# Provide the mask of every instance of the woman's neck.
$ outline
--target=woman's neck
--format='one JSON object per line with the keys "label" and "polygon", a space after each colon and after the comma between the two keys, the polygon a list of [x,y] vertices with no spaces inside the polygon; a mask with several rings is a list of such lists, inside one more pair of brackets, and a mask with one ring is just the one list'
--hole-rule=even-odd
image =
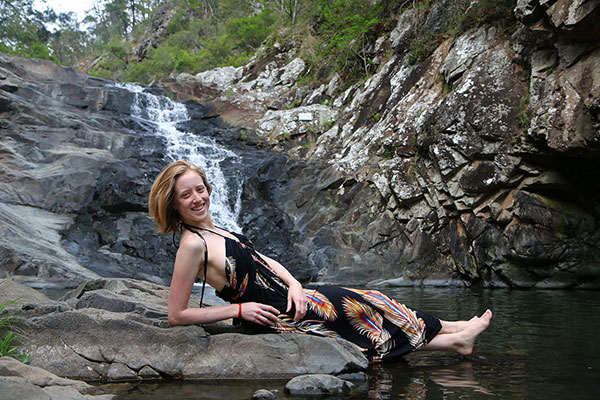
{"label": "woman's neck", "polygon": [[199,228],[215,230],[216,228],[212,220],[210,217],[203,221],[182,221],[182,223],[190,226]]}

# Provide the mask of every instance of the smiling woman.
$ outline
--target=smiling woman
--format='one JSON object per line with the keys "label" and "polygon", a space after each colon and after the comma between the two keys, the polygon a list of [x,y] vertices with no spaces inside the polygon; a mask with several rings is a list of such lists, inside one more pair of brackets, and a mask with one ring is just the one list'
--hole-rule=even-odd
{"label": "smiling woman", "polygon": [[[468,321],[444,321],[419,310],[413,309],[375,290],[364,290],[325,285],[306,290],[279,262],[258,252],[251,241],[242,234],[230,232],[213,224],[210,212],[210,198],[212,189],[202,169],[182,159],[169,164],[159,175],[150,190],[149,211],[161,233],[181,232],[180,244],[176,256],[169,295],[168,318],[171,325],[201,324],[236,318],[256,328],[278,332],[294,332],[346,339],[353,343],[374,362],[401,357],[415,350],[433,350],[450,351],[465,355],[472,353],[475,338],[489,326],[493,314],[489,309],[480,317],[474,317]],[[218,296],[233,304],[206,308],[189,308],[188,304],[194,281],[199,277],[215,289]]]}

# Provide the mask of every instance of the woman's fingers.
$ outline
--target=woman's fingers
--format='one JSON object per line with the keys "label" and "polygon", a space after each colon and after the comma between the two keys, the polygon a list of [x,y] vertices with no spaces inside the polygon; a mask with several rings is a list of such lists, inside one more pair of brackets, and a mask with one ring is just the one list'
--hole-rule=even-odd
{"label": "woman's fingers", "polygon": [[302,288],[298,283],[298,285],[290,287],[288,293],[288,298],[287,313],[292,309],[293,304],[295,308],[294,322],[298,321],[306,314],[307,308],[307,300],[306,296]]}
{"label": "woman's fingers", "polygon": [[257,323],[261,325],[274,325],[278,321],[278,317],[279,311],[275,308],[271,306],[266,304],[256,303],[244,303],[244,308],[243,317],[249,321]]}
{"label": "woman's fingers", "polygon": [[300,298],[296,301],[296,311],[294,321],[298,321],[302,318],[303,318],[307,311],[307,300],[305,295],[303,291],[302,290]]}
{"label": "woman's fingers", "polygon": [[303,318],[306,313],[307,309],[306,301],[301,302],[297,303],[296,304],[296,310],[294,320],[296,322]]}

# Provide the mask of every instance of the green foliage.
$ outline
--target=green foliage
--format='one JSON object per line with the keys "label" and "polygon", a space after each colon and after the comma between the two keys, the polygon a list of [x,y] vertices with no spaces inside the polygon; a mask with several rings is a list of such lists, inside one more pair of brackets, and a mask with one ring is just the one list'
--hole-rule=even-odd
{"label": "green foliage", "polygon": [[[275,43],[300,50],[293,56],[302,57],[309,67],[298,85],[319,84],[337,71],[342,77],[342,90],[373,73],[378,66],[373,61],[375,40],[395,27],[397,15],[410,7],[425,13],[441,4],[433,0],[258,0],[254,1],[224,0],[112,0],[96,1],[82,24],[71,14],[56,14],[53,10],[33,11],[33,0],[0,0],[0,51],[21,56],[51,59],[72,66],[82,59],[98,59],[91,74],[117,79],[147,83],[180,72],[194,73],[226,65],[240,66],[248,62],[264,43],[269,47]],[[407,47],[408,61],[414,63],[425,60],[443,40],[482,25],[514,20],[513,11],[516,0],[446,0],[431,24],[425,23],[414,34]],[[385,60],[386,54],[379,54],[380,60]],[[270,54],[267,47],[263,54]],[[50,22],[53,28],[45,27]],[[165,30],[156,29],[165,25]]]}
{"label": "green foliage", "polygon": [[531,99],[531,93],[527,90],[526,94],[520,98],[519,102],[516,108],[518,113],[519,119],[519,126],[523,132],[527,131],[530,125],[529,116],[527,112]]}
{"label": "green foliage", "polygon": [[274,13],[271,10],[267,9],[259,14],[234,19],[228,22],[226,26],[229,38],[233,40],[236,48],[243,52],[250,51],[254,53],[271,32],[274,30],[277,19]]}
{"label": "green foliage", "polygon": [[420,35],[416,36],[414,39],[410,41],[407,61],[410,64],[414,64],[422,61],[426,59],[435,49],[438,46],[441,39],[440,35],[437,35],[431,32],[425,32]]}
{"label": "green foliage", "polygon": [[25,57],[32,57],[55,60],[50,49],[47,46],[47,41],[50,33],[44,26],[45,19],[44,15],[34,10],[33,5],[33,0],[0,0],[0,50],[4,53]]}
{"label": "green foliage", "polygon": [[115,36],[103,49],[103,53],[100,60],[90,72],[92,75],[110,78],[116,80],[120,80],[124,79],[124,72],[128,69],[130,48],[128,43]]}
{"label": "green foliage", "polygon": [[220,1],[174,0],[175,11],[166,28],[168,35],[154,48],[149,48],[142,60],[129,62],[125,80],[147,83],[155,79],[160,79],[172,73],[186,72],[191,74],[221,66],[239,66],[245,64],[263,42],[278,26],[278,16],[268,7],[258,14],[252,14],[252,9],[248,3],[229,0]]}
{"label": "green foliage", "polygon": [[198,62],[197,57],[183,49],[171,46],[161,46],[156,49],[152,49],[146,59],[139,63],[133,64],[127,75],[127,81],[147,82],[158,77],[165,76],[172,72],[176,72],[193,71]]}
{"label": "green foliage", "polygon": [[7,356],[12,357],[26,363],[29,361],[30,355],[25,351],[20,351],[16,343],[18,340],[18,335],[11,331],[11,324],[13,320],[12,317],[3,315],[4,312],[7,306],[19,302],[19,300],[12,300],[0,304],[0,357]]}
{"label": "green foliage", "polygon": [[396,156],[397,150],[397,146],[389,145],[384,145],[384,146],[383,150],[381,154],[381,158],[388,160],[393,158]]}
{"label": "green foliage", "polygon": [[318,46],[321,50],[318,54],[322,64],[333,65],[336,70],[341,72],[346,79],[354,80],[369,74],[374,70],[368,50],[369,45],[377,35],[381,21],[380,17],[383,10],[382,2],[373,2],[369,0],[316,0],[312,14],[309,18],[315,21],[314,25],[315,33],[319,37]]}

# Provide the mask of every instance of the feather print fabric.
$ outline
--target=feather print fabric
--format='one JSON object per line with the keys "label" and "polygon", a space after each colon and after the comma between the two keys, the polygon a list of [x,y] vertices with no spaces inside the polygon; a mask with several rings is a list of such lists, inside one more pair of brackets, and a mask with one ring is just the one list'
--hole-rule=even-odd
{"label": "feather print fabric", "polygon": [[416,349],[421,348],[425,343],[425,324],[423,320],[418,318],[415,311],[411,310],[406,306],[377,291],[367,290],[363,290],[349,289],[362,295],[365,300],[375,305],[383,312],[385,317],[403,330],[411,344]]}
{"label": "feather print fabric", "polygon": [[305,294],[308,300],[308,305],[317,315],[325,320],[332,321],[337,318],[337,313],[333,305],[329,299],[322,294],[314,290],[305,290]]}
{"label": "feather print fabric", "polygon": [[370,306],[346,296],[342,301],[344,311],[352,326],[357,330],[368,337],[377,349],[379,354],[383,355],[387,354],[393,345],[390,334],[383,328],[383,317]]}

